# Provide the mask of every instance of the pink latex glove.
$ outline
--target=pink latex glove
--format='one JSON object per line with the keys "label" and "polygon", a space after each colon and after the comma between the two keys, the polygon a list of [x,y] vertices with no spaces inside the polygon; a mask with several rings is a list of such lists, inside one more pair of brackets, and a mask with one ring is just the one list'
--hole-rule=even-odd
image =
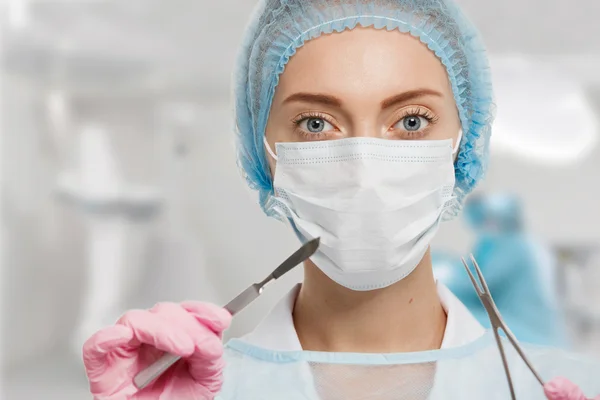
{"label": "pink latex glove", "polygon": [[[222,372],[224,367],[222,337],[222,332],[227,329],[231,321],[231,315],[224,309],[211,304],[198,302],[185,302],[180,304],[170,303],[159,303],[149,311],[137,310],[129,311],[113,326],[102,329],[86,341],[83,350],[84,363],[90,386],[90,390],[95,400],[156,400],[175,399],[198,400],[213,399],[222,386]],[[165,351],[183,357],[158,379],[143,390],[138,391],[133,384],[133,379],[137,373],[159,358]]]}
{"label": "pink latex glove", "polygon": [[584,394],[579,387],[567,379],[565,378],[559,377],[547,382],[544,386],[544,390],[546,397],[550,400],[600,400],[600,395],[593,399],[588,399]]}

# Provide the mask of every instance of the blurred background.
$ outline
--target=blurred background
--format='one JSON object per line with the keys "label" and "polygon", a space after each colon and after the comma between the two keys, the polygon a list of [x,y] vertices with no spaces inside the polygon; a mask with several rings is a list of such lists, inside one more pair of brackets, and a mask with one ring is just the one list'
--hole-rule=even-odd
{"label": "blurred background", "polygon": [[[236,49],[254,0],[2,0],[0,24],[1,164],[2,168],[0,349],[2,364],[1,399],[89,399],[80,355],[82,342],[100,327],[113,323],[126,309],[151,306],[158,301],[204,300],[222,304],[284,260],[299,245],[287,227],[262,215],[255,195],[246,188],[235,164],[229,82]],[[491,53],[499,111],[491,147],[491,167],[487,178],[461,218],[444,225],[434,244],[436,272],[478,316],[477,305],[465,288],[458,257],[473,251],[481,261],[503,314],[521,337],[536,342],[550,342],[600,357],[600,211],[600,147],[598,143],[600,108],[600,27],[596,19],[600,6],[596,0],[506,0],[502,1],[459,0],[481,30]],[[302,275],[297,269],[237,317],[227,336],[238,336],[249,331]]]}

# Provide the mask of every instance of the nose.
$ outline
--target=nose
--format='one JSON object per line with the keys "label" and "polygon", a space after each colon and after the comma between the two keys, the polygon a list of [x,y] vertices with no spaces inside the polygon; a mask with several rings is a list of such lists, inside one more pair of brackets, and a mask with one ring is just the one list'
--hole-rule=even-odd
{"label": "nose", "polygon": [[384,137],[385,132],[382,132],[382,127],[378,126],[377,122],[367,118],[360,119],[355,123],[353,125],[349,137],[354,137],[380,138]]}

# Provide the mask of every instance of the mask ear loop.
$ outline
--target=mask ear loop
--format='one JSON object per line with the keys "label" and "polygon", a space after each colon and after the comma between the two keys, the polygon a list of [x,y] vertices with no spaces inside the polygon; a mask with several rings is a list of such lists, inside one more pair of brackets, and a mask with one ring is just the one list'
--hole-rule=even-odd
{"label": "mask ear loop", "polygon": [[[291,211],[288,207],[289,216],[283,209],[287,208],[286,204],[279,201],[276,202],[280,204],[275,205],[273,209],[278,216],[278,219],[282,222],[290,226],[300,240],[304,242],[306,241],[303,235],[299,231],[295,225],[291,216]],[[276,161],[278,161],[278,157],[272,150],[267,141],[265,136],[263,136],[263,143],[266,150],[271,157]]]}
{"label": "mask ear loop", "polygon": [[[459,131],[457,138],[452,150],[452,158],[454,159],[456,156],[459,150],[463,135],[463,132],[462,127]],[[447,200],[444,205],[444,210],[442,213],[442,215],[448,211],[452,206],[452,202],[456,200],[456,198],[453,193],[451,199]]]}
{"label": "mask ear loop", "polygon": [[276,161],[278,161],[278,157],[276,155],[272,150],[266,139],[266,136],[263,136],[263,141],[265,148],[271,157]]}
{"label": "mask ear loop", "polygon": [[[457,136],[456,142],[453,148],[452,156],[454,156],[458,153],[462,139],[463,133],[462,127],[459,131],[458,138]],[[270,152],[270,147],[269,150]],[[266,144],[266,141],[265,142]],[[267,146],[268,148],[268,145]]]}

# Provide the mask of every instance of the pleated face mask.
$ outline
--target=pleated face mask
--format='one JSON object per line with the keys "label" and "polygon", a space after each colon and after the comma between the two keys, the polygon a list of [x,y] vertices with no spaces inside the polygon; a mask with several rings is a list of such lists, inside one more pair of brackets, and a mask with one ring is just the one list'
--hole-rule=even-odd
{"label": "pleated face mask", "polygon": [[359,137],[328,141],[297,143],[276,143],[277,156],[268,149],[277,162],[274,179],[275,197],[275,210],[290,221],[297,233],[305,239],[321,237],[320,249],[311,259],[326,275],[339,284],[354,290],[364,291],[386,287],[402,279],[412,272],[424,256],[438,228],[443,213],[451,203],[455,180],[454,175],[452,139],[411,141]]}

